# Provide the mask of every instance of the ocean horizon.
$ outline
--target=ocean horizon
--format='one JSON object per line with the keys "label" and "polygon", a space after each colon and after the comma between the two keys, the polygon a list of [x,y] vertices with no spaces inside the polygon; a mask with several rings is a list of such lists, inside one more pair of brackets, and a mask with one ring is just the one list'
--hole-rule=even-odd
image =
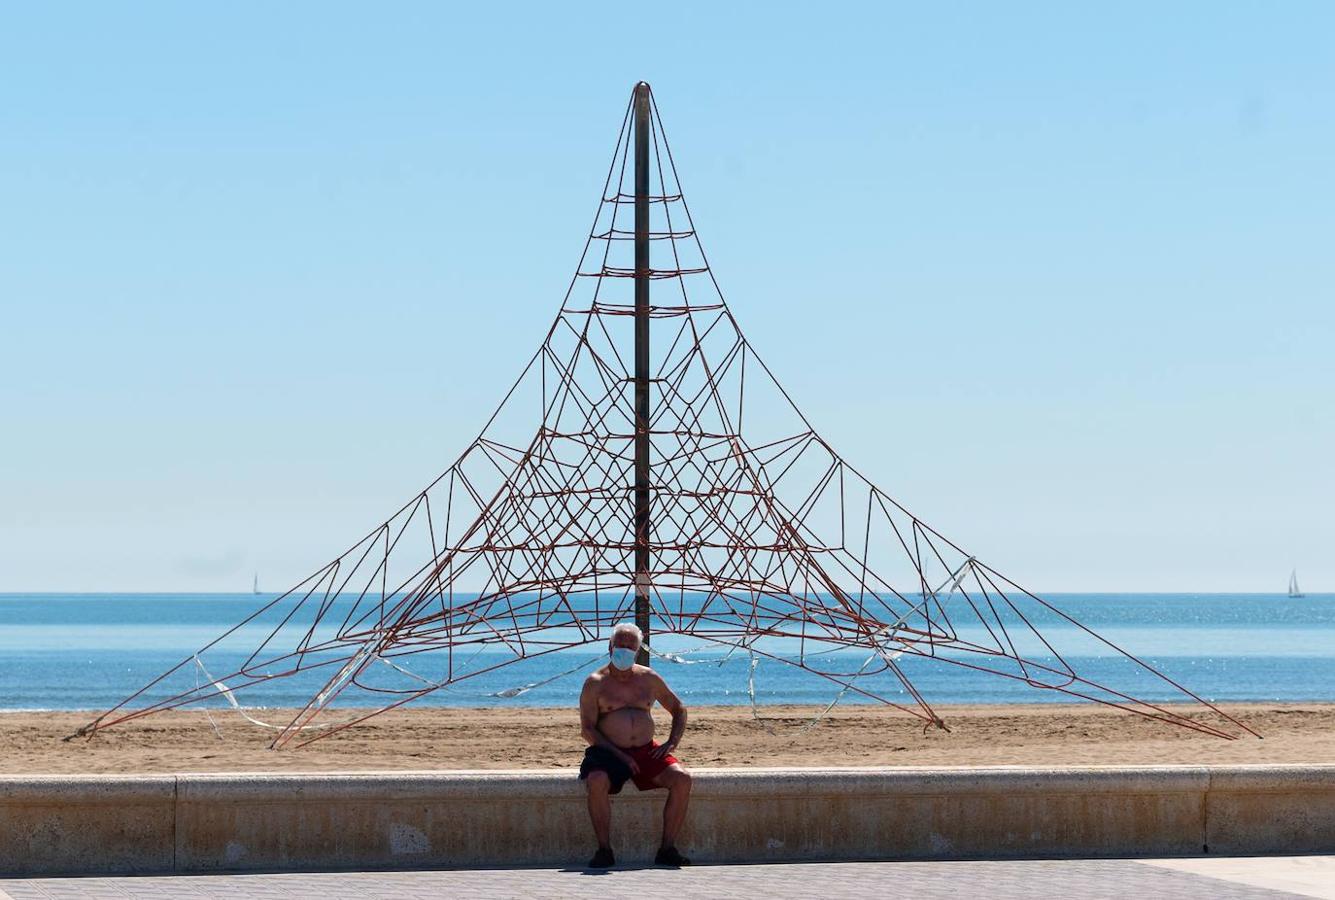
{"label": "ocean horizon", "polygon": [[[1335,702],[1335,594],[1310,594],[1299,599],[1276,593],[1053,593],[1043,599],[1210,702]],[[0,711],[99,711],[114,706],[277,595],[273,594],[0,592]],[[655,651],[685,655],[691,664],[656,658],[654,664],[688,705],[746,705],[754,698],[761,705],[829,703],[840,691],[840,685],[767,655],[755,659],[684,636],[662,633],[650,637]],[[468,663],[477,674],[412,701],[421,706],[561,707],[575,704],[582,676],[606,661],[602,642],[506,663],[514,655],[499,649],[470,650]],[[930,704],[994,704],[1072,702],[1070,696],[923,658],[904,656],[899,664]],[[1153,702],[1187,699],[1164,683],[1128,666],[1126,660],[1069,629],[1044,627],[1057,645],[1076,648],[1065,656],[1079,672]],[[295,675],[247,688],[241,704],[252,709],[303,706],[319,684]],[[190,664],[177,675],[207,681],[240,668],[247,654],[213,650],[204,665]],[[438,678],[439,655],[423,654],[401,662],[423,678]],[[882,674],[858,682],[892,700],[905,699],[890,675]],[[840,650],[834,653],[856,670],[866,651]],[[849,691],[842,703],[876,702]],[[215,709],[226,705],[225,697],[215,697],[201,705]],[[781,642],[769,647],[778,658],[785,654]],[[367,705],[341,698],[334,705]]]}

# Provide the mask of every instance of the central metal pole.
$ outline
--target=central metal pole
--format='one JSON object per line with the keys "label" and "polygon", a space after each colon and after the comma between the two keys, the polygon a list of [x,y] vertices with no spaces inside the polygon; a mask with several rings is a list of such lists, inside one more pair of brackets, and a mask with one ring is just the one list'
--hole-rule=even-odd
{"label": "central metal pole", "polygon": [[650,357],[649,353],[650,325],[650,213],[649,196],[650,174],[649,145],[650,113],[650,89],[647,83],[639,81],[634,90],[634,226],[635,428],[635,503],[634,522],[635,544],[635,620],[644,637],[638,660],[641,665],[649,665],[648,645],[650,638],[650,540],[652,532],[650,502]]}

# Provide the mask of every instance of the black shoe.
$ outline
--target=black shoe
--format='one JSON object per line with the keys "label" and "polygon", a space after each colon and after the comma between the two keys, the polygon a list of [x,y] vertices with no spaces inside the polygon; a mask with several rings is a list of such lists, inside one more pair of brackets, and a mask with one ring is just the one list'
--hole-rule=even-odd
{"label": "black shoe", "polygon": [[613,852],[610,847],[599,847],[589,862],[587,867],[593,869],[604,869],[609,868],[615,865],[615,860]]}
{"label": "black shoe", "polygon": [[691,861],[680,853],[675,846],[658,849],[655,859],[655,865],[674,867],[681,867],[691,865]]}

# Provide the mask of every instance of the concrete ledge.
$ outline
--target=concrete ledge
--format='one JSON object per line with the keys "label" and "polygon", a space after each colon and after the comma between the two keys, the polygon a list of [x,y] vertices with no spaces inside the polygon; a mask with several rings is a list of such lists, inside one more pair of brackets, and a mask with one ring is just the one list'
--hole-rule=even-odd
{"label": "concrete ledge", "polygon": [[1239,855],[1257,853],[1329,853],[1335,846],[1335,766],[1275,766],[1212,769],[1206,814],[1209,827],[1209,846],[1212,853]]}
{"label": "concrete ledge", "polygon": [[0,777],[0,872],[18,874],[53,874],[83,872],[133,873],[171,871],[175,863],[175,820],[177,775],[129,777],[105,776]]}
{"label": "concrete ledge", "polygon": [[[1335,849],[1335,766],[1227,767],[844,769],[697,769],[691,816],[681,843],[701,862],[1047,856],[1154,856],[1220,853],[1330,852]],[[0,778],[0,874],[186,872],[505,865],[561,865],[581,862],[591,849],[582,789],[571,771],[489,771],[326,775],[208,774]],[[623,862],[645,861],[653,854],[664,792],[639,793],[630,785],[614,802],[614,843]]]}

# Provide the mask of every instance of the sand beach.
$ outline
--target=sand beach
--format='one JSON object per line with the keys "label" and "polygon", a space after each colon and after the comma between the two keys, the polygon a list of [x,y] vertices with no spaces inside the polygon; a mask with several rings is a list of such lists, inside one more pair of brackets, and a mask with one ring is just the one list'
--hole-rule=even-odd
{"label": "sand beach", "polygon": [[[898,712],[861,706],[839,706],[812,729],[802,730],[820,707],[776,706],[763,709],[764,722],[755,721],[750,707],[706,706],[690,709],[690,724],[679,754],[689,766],[945,766],[1030,765],[1053,766],[1335,762],[1335,704],[1234,704],[1224,707],[1264,736],[1229,741],[1093,705],[938,706],[951,731],[923,730],[919,721]],[[297,750],[268,751],[270,733],[230,711],[211,713],[213,726],[203,711],[171,711],[127,723],[88,739],[61,741],[91,717],[81,712],[0,712],[0,753],[6,774],[141,773],[161,772],[435,770],[466,769],[575,769],[583,749],[574,708],[405,708],[386,713]],[[255,713],[267,722],[284,722],[282,710]],[[666,734],[667,718],[659,712],[659,734]]]}

